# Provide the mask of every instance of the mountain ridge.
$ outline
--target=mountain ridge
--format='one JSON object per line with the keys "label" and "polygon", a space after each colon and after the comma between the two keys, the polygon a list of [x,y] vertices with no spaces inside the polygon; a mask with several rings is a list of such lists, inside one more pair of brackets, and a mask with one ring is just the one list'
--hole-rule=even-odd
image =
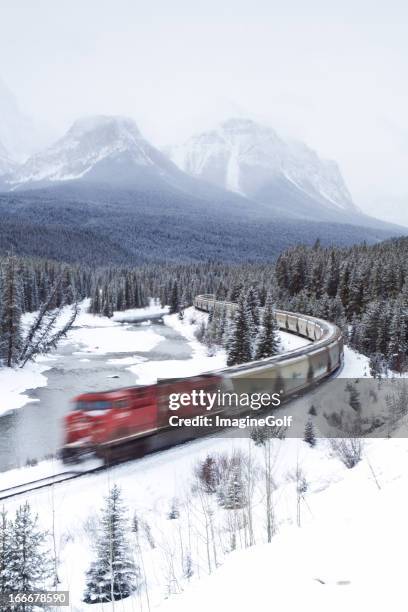
{"label": "mountain ridge", "polygon": [[186,173],[145,139],[132,119],[122,117],[101,115],[82,119],[75,122],[63,137],[19,166],[15,172],[3,177],[3,192],[0,196],[0,214],[2,218],[0,241],[2,249],[14,244],[28,254],[73,261],[86,259],[90,263],[194,260],[257,261],[274,259],[285,247],[301,242],[312,243],[319,237],[325,244],[349,245],[361,241],[373,242],[403,233],[403,229],[380,222],[350,210],[336,210],[301,190],[290,181],[281,176],[276,177],[274,184],[274,207],[268,201],[268,193],[257,201],[236,191],[230,191],[216,184]]}
{"label": "mountain ridge", "polygon": [[[285,141],[271,128],[257,123],[249,119],[233,118],[222,123],[216,128],[191,137],[185,144],[167,148],[168,155],[182,169],[192,175],[222,187],[239,193],[253,200],[271,205],[277,209],[282,208],[290,213],[290,206],[285,202],[279,203],[275,187],[287,183],[286,191],[297,191],[315,202],[317,215],[322,206],[332,212],[359,214],[359,210],[354,203],[336,162],[322,159],[304,143],[293,141]],[[310,207],[296,213],[307,217]]]}

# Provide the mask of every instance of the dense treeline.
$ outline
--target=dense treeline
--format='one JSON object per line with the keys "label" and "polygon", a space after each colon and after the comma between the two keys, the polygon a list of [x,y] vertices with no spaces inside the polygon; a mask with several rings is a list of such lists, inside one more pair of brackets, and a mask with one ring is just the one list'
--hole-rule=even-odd
{"label": "dense treeline", "polygon": [[371,357],[372,371],[378,375],[386,366],[400,373],[408,367],[408,239],[402,238],[388,241],[373,246],[361,245],[346,249],[322,248],[318,243],[312,248],[300,246],[284,252],[278,259],[275,272],[281,304],[294,310],[327,318],[342,326],[351,345],[359,351]]}
{"label": "dense treeline", "polygon": [[[383,242],[373,246],[361,245],[348,248],[323,247],[317,242],[313,247],[299,246],[286,250],[280,255],[275,266],[267,263],[229,264],[209,261],[204,263],[164,264],[149,263],[137,267],[113,266],[102,268],[76,264],[70,265],[43,259],[14,258],[18,288],[15,298],[20,313],[36,311],[48,300],[50,310],[90,297],[90,312],[110,317],[115,310],[145,307],[151,297],[159,298],[162,304],[169,304],[171,312],[178,312],[191,305],[196,294],[213,293],[220,299],[236,302],[251,289],[259,305],[264,307],[267,295],[274,306],[322,317],[338,324],[353,347],[371,357],[374,372],[387,367],[397,371],[404,371],[408,364],[408,238],[402,238]],[[0,347],[4,334],[5,301],[7,297],[6,258],[0,258],[0,318],[3,317],[3,328],[0,322]],[[214,321],[206,335],[220,338],[220,325],[224,328],[225,322]]]}
{"label": "dense treeline", "polygon": [[[74,296],[81,299],[89,295],[92,287],[92,273],[91,269],[78,265],[71,266],[50,260],[15,257],[14,258],[19,286],[22,312],[32,312],[38,310],[40,304],[46,300],[52,286],[56,283],[57,279],[62,279],[55,294],[52,306],[59,307],[64,302],[72,303]],[[9,257],[0,257],[0,313],[2,308],[5,286],[5,278]]]}
{"label": "dense treeline", "polygon": [[232,265],[209,262],[197,264],[148,264],[135,268],[119,268],[113,267],[95,270],[91,293],[91,312],[105,314],[118,310],[146,306],[150,297],[159,298],[162,304],[170,305],[171,311],[176,312],[185,307],[191,305],[196,294],[215,293],[219,299],[236,301],[242,291],[252,286],[256,288],[261,304],[265,302],[266,295],[273,288],[273,266],[266,264]]}

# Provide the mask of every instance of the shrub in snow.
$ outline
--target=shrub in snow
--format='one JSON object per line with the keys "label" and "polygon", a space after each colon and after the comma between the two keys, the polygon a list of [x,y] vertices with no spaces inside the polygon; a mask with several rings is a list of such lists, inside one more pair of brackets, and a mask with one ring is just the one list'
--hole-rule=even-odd
{"label": "shrub in snow", "polygon": [[194,333],[195,336],[198,341],[201,342],[204,340],[206,333],[206,325],[204,319],[200,324],[199,326]]}
{"label": "shrub in snow", "polygon": [[179,518],[180,514],[178,507],[178,503],[176,499],[174,498],[172,501],[170,510],[168,514],[168,519],[170,520],[174,520]]}
{"label": "shrub in snow", "polygon": [[354,467],[362,459],[363,451],[363,441],[358,438],[345,438],[341,439],[331,439],[330,443],[333,454],[342,461],[345,466],[350,469]]}
{"label": "shrub in snow", "polygon": [[191,555],[188,551],[187,553],[183,559],[183,575],[188,581],[194,575],[193,564]]}
{"label": "shrub in snow", "polygon": [[218,485],[220,480],[219,475],[218,467],[216,458],[208,455],[204,460],[199,462],[195,470],[196,475],[200,486],[203,488],[204,492],[210,494],[214,494],[217,490]]}

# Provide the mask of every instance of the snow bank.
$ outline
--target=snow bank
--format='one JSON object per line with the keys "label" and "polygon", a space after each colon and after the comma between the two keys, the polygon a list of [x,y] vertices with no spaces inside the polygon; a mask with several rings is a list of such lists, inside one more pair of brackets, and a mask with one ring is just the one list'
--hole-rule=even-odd
{"label": "snow bank", "polygon": [[[408,547],[405,494],[408,484],[408,476],[404,470],[408,457],[408,440],[381,440],[369,443],[365,458],[355,469],[346,471],[342,480],[319,493],[307,496],[306,524],[302,528],[283,526],[271,543],[232,553],[221,568],[212,575],[189,585],[183,593],[173,596],[159,608],[160,612],[207,612],[211,610],[235,610],[239,612],[250,609],[266,612],[276,608],[283,612],[298,610],[311,610],[318,612],[353,610],[369,610],[373,612],[389,609],[397,612],[406,610],[405,565],[400,554]],[[314,475],[325,470],[314,465]],[[376,482],[367,461],[367,455],[378,482]]]}
{"label": "snow bank", "polygon": [[180,320],[178,314],[167,315],[163,317],[165,325],[170,326],[186,339],[192,351],[192,355],[191,359],[177,360],[147,361],[143,363],[132,366],[128,369],[137,376],[137,380],[138,384],[154,384],[158,378],[162,378],[185,377],[192,376],[205,372],[222,368],[226,366],[226,354],[224,350],[219,349],[213,354],[209,354],[207,347],[198,341],[195,336],[195,332],[200,324],[208,315],[195,311],[194,307],[186,308],[183,320]]}
{"label": "snow bank", "polygon": [[160,335],[150,330],[131,329],[124,327],[122,328],[111,327],[104,328],[102,334],[100,329],[96,328],[83,328],[73,329],[69,335],[69,341],[85,347],[73,354],[91,353],[97,355],[112,353],[126,353],[134,351],[147,352],[153,349],[163,339]]}
{"label": "snow bank", "polygon": [[151,300],[149,307],[134,309],[129,309],[121,312],[115,311],[113,315],[113,320],[118,322],[123,321],[128,321],[131,319],[135,321],[149,317],[150,315],[154,316],[167,314],[169,309],[167,305],[163,308],[158,302],[157,304],[155,300]]}
{"label": "snow bank", "polygon": [[142,318],[148,314],[157,314],[161,308],[152,302],[149,307],[141,309],[132,309],[121,312],[115,312],[112,318],[94,315],[87,312],[91,300],[87,299],[81,303],[80,312],[72,329],[69,333],[66,342],[78,344],[82,347],[79,353],[85,352],[99,355],[112,352],[119,353],[126,353],[134,351],[147,352],[151,350],[162,340],[161,336],[150,330],[142,330],[135,328],[130,328],[119,321],[133,319]]}
{"label": "snow bank", "polygon": [[47,377],[42,374],[52,367],[38,361],[34,363],[27,363],[23,369],[19,368],[0,368],[0,415],[4,414],[14,409],[19,408],[24,405],[29,401],[37,401],[30,398],[25,394],[27,390],[47,386]]}
{"label": "snow bank", "polygon": [[347,346],[344,346],[344,363],[342,368],[338,375],[339,378],[371,378],[369,366],[369,358],[364,355],[359,353]]}

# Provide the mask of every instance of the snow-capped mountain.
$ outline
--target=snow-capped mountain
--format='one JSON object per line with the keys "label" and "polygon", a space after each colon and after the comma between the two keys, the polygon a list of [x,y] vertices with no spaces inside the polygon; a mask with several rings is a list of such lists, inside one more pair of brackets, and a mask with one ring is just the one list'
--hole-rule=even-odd
{"label": "snow-capped mountain", "polygon": [[311,204],[310,200],[329,210],[354,213],[358,212],[336,163],[320,159],[317,154],[303,143],[284,140],[272,129],[249,119],[229,119],[216,129],[192,137],[185,144],[173,147],[169,151],[170,158],[183,170],[195,176],[227,189],[265,203],[269,203],[290,213],[289,201],[296,194],[297,201],[294,212],[300,212],[300,201],[303,196],[307,197],[302,212],[306,213]]}
{"label": "snow-capped mountain", "polygon": [[134,121],[127,118],[115,116],[96,116],[77,120],[63,137],[50,147],[28,159],[9,180],[9,186],[21,188],[41,186],[81,179],[105,182],[120,182],[125,185],[131,182],[140,182],[153,174],[160,175],[162,179],[171,181],[173,169],[178,175],[178,169],[161,153],[153,147],[143,138]]}

